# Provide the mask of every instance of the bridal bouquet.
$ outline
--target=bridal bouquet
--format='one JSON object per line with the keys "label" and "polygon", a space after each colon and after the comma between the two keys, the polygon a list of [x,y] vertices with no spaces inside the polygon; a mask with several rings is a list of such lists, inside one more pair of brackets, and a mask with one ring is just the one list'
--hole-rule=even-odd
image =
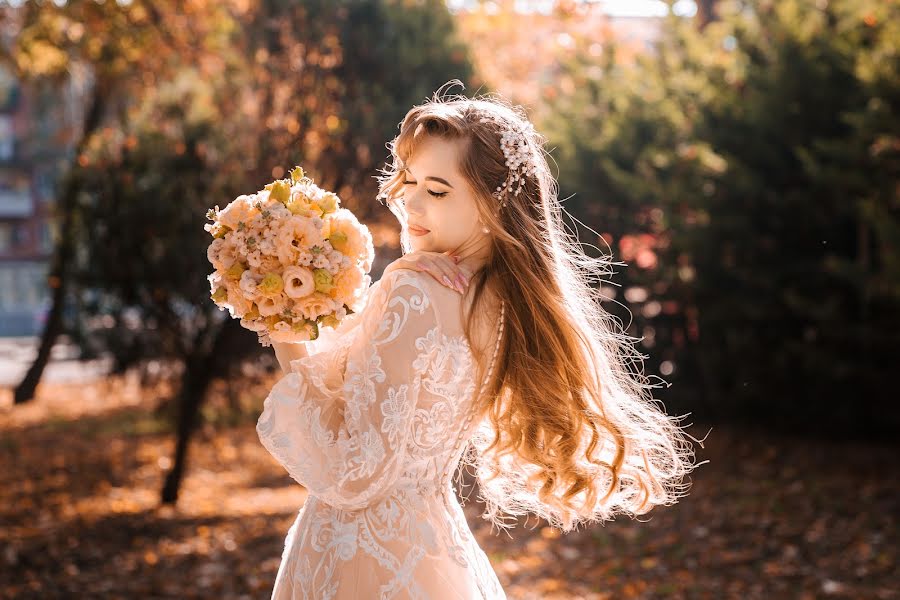
{"label": "bridal bouquet", "polygon": [[297,342],[317,339],[320,326],[336,327],[344,317],[361,309],[371,280],[369,273],[374,256],[372,237],[367,227],[359,222],[351,211],[340,207],[339,196],[318,187],[298,166],[290,171],[290,178],[273,181],[256,194],[240,195],[220,211],[218,204],[207,212],[208,223],[203,228],[213,236],[207,255],[215,270],[208,276],[212,299],[222,311],[226,309],[246,328],[256,332],[263,347],[274,342]]}

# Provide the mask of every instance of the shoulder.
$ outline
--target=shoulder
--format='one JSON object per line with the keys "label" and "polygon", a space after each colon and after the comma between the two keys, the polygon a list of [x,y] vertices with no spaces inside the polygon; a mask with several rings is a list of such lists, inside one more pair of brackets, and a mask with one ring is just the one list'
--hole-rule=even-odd
{"label": "shoulder", "polygon": [[400,303],[408,306],[423,315],[433,315],[432,318],[442,325],[459,310],[460,302],[460,295],[434,279],[430,274],[412,269],[398,268],[387,273],[379,281],[378,291],[381,299],[385,304],[385,308],[389,310],[391,306]]}
{"label": "shoulder", "polygon": [[430,301],[440,305],[445,304],[448,299],[459,297],[458,293],[437,282],[430,274],[420,271],[404,268],[398,268],[387,273],[379,281],[381,292],[388,296],[415,294],[417,292],[423,297]]}

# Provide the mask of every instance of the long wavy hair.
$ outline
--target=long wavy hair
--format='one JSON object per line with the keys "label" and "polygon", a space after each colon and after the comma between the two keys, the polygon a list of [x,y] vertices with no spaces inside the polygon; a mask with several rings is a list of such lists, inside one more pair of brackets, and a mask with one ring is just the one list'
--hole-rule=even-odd
{"label": "long wavy hair", "polygon": [[[485,353],[471,343],[475,315],[486,311],[484,293],[489,288],[505,301],[505,332],[490,381],[476,402],[480,422],[461,461],[476,468],[481,500],[488,506],[482,517],[502,528],[510,527],[510,517],[534,513],[565,532],[583,523],[607,520],[620,513],[633,516],[646,513],[657,505],[675,503],[689,486],[681,481],[692,468],[693,451],[677,418],[669,416],[655,403],[648,378],[643,375],[643,357],[617,320],[600,306],[600,291],[592,285],[611,273],[611,255],[594,258],[584,253],[579,242],[567,232],[544,146],[546,140],[531,127],[528,142],[537,166],[536,174],[527,176],[521,194],[510,194],[503,210],[491,193],[507,178],[507,165],[500,143],[502,122],[527,125],[526,112],[494,93],[473,98],[441,93],[447,85],[463,83],[455,79],[440,87],[431,99],[410,109],[400,123],[400,132],[388,145],[392,161],[379,175],[379,196],[402,223],[406,216],[402,198],[404,167],[424,134],[465,143],[460,169],[475,192],[480,217],[490,231],[491,257],[471,278],[472,303],[463,328],[479,364],[476,382],[482,382],[486,369]],[[401,240],[404,253],[411,251],[407,237]]]}

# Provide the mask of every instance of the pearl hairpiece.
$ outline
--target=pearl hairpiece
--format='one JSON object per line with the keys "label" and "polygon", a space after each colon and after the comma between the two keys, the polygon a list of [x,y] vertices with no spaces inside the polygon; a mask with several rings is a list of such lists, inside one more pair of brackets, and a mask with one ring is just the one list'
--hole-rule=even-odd
{"label": "pearl hairpiece", "polygon": [[[508,193],[520,194],[524,185],[526,175],[535,175],[537,170],[533,154],[529,147],[527,135],[533,131],[533,125],[527,121],[521,128],[504,119],[499,121],[501,132],[501,147],[505,157],[508,170],[507,177],[503,184],[498,186],[492,195],[500,202],[501,208],[508,204]],[[483,122],[493,122],[498,120],[486,117],[479,120]]]}

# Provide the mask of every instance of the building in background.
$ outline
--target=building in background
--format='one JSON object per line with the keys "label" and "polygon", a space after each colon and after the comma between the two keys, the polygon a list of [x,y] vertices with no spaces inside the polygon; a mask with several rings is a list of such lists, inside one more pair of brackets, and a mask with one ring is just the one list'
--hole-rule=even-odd
{"label": "building in background", "polygon": [[76,85],[26,87],[6,70],[0,67],[0,336],[27,336],[40,334],[50,299],[47,275],[56,235],[57,222],[54,206],[57,184],[71,158],[70,154],[78,120],[78,95]]}

